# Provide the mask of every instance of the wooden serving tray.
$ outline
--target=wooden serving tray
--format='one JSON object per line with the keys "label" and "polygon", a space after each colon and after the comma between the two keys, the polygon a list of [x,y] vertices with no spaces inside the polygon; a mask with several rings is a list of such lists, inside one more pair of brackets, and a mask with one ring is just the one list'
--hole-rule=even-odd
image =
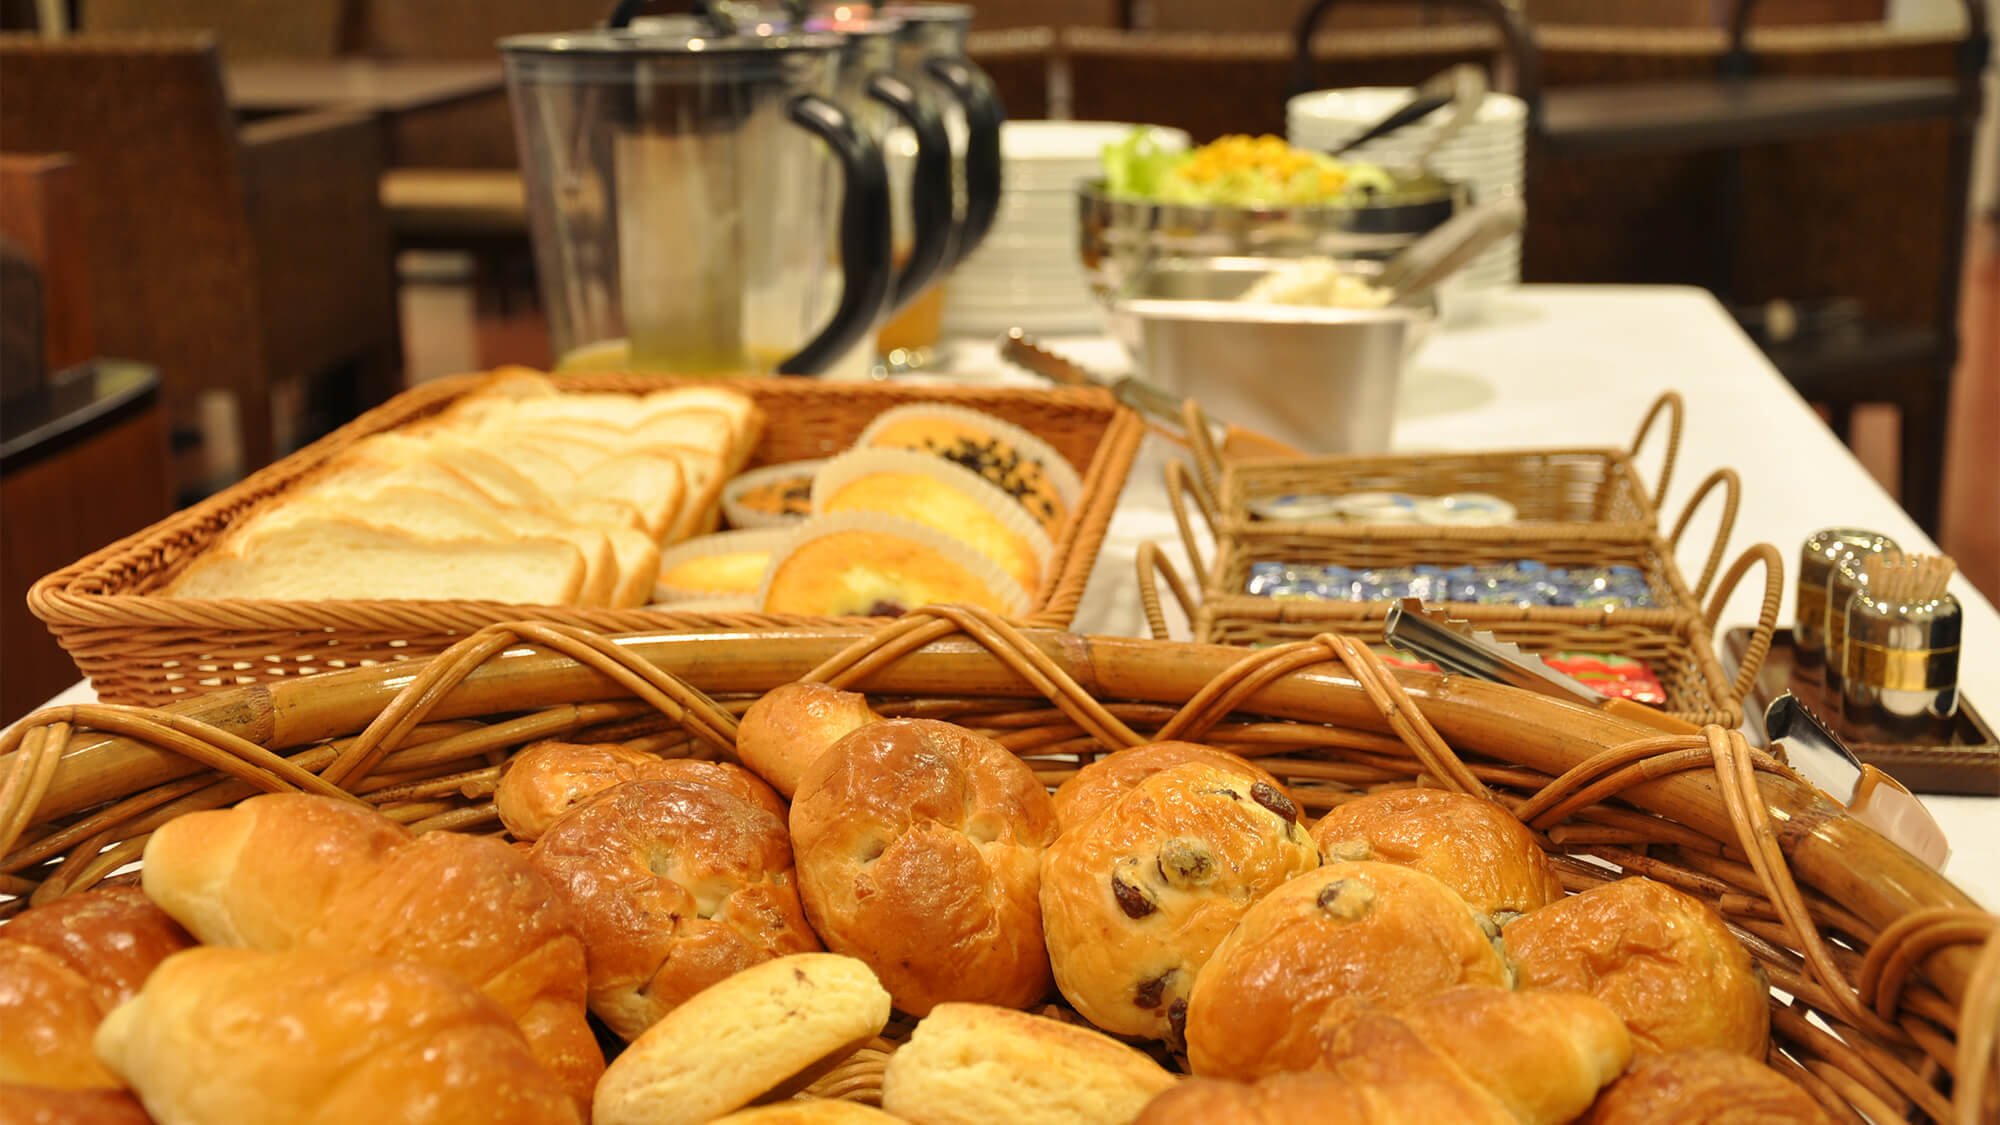
{"label": "wooden serving tray", "polygon": [[[1745,703],[1746,718],[1759,741],[1768,742],[1761,719],[1769,702],[1789,689],[1831,725],[1863,762],[1877,766],[1915,792],[1991,796],[2000,794],[2000,737],[1961,693],[1957,715],[1947,741],[1898,743],[1868,741],[1866,732],[1857,734],[1842,725],[1840,711],[1815,670],[1798,668],[1791,630],[1778,629]],[[1723,640],[1724,659],[1733,672],[1750,640],[1751,629],[1739,626],[1726,631]]]}

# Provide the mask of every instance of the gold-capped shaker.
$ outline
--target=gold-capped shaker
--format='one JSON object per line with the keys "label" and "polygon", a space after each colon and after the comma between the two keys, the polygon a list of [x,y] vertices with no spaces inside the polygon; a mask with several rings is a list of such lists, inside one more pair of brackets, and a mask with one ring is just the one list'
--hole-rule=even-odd
{"label": "gold-capped shaker", "polygon": [[[1852,551],[1870,554],[1899,549],[1898,543],[1886,535],[1861,528],[1836,527],[1818,530],[1806,539],[1801,549],[1795,597],[1794,653],[1799,667],[1817,669],[1827,657],[1826,636],[1828,628],[1828,591],[1830,578],[1839,559]],[[1839,649],[1832,650],[1832,662],[1839,663]]]}
{"label": "gold-capped shaker", "polygon": [[1958,674],[1963,616],[1958,602],[1945,588],[1955,565],[1946,557],[1890,552],[1868,558],[1863,565],[1865,583],[1851,599],[1845,613],[1842,698],[1845,723],[1852,729],[1878,728],[1886,738],[1937,741],[1947,740],[1958,705]]}

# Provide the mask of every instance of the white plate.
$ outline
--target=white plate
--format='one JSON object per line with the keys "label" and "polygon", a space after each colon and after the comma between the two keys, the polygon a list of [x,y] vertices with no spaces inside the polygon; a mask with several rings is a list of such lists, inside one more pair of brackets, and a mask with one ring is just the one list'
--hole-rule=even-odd
{"label": "white plate", "polygon": [[[1329,122],[1359,122],[1370,125],[1413,100],[1416,92],[1409,87],[1351,87],[1310,92],[1292,97],[1287,103],[1287,120],[1297,117]],[[1499,92],[1488,92],[1474,116],[1474,124],[1526,120],[1526,106],[1519,97]]]}
{"label": "white plate", "polygon": [[[1003,160],[1098,160],[1104,146],[1122,141],[1138,126],[1129,123],[1023,120],[1004,122],[1001,127],[1000,143]],[[1191,138],[1182,130],[1151,126],[1154,142],[1169,149],[1186,149]]]}

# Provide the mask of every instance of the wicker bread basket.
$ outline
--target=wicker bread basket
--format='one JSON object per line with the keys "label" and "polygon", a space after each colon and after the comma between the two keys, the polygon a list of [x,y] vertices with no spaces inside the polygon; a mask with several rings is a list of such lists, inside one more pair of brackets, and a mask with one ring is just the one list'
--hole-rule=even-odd
{"label": "wicker bread basket", "polygon": [[[1019,629],[982,611],[924,609],[884,627],[609,638],[549,622],[488,627],[432,661],[226,690],[154,710],[94,704],[44,710],[0,738],[0,893],[19,895],[0,915],[89,886],[139,857],[151,829],[188,811],[231,804],[259,791],[351,792],[416,830],[494,830],[493,790],[507,755],[526,740],[556,735],[619,740],[665,755],[729,756],[738,713],[761,691],[805,678],[865,691],[883,713],[951,719],[994,735],[1054,784],[1096,754],[1157,738],[1197,739],[1256,758],[1317,812],[1373,788],[1421,783],[1491,797],[1528,824],[1572,892],[1632,873],[1669,883],[1717,908],[1770,977],[1771,1063],[1845,1120],[1993,1121],[1996,1028],[2000,1028],[2000,924],[1937,873],[1859,823],[1733,730],[1711,726],[1692,736],[1663,736],[1615,718],[1509,688],[1387,668],[1355,641],[1330,635],[1258,651]],[[810,1092],[873,1102],[900,1025],[821,1080]]]}
{"label": "wicker bread basket", "polygon": [[[31,589],[27,601],[107,702],[156,705],[213,690],[430,655],[485,625],[509,620],[540,620],[607,632],[701,629],[751,630],[831,623],[832,619],[756,613],[594,609],[465,601],[291,601],[169,598],[154,593],[234,522],[285,495],[301,478],[362,438],[405,426],[437,413],[484,383],[482,375],[427,382],[219,494],[44,578]],[[1055,546],[1053,559],[1023,621],[1058,628],[1073,620],[1145,425],[1102,390],[933,387],[745,377],[727,384],[756,398],[769,417],[749,466],[825,457],[848,447],[870,421],[887,408],[918,402],[940,402],[982,411],[1021,426],[1052,445],[1083,476],[1084,492]],[[561,376],[563,389],[641,393],[676,381],[651,375],[589,374]]]}

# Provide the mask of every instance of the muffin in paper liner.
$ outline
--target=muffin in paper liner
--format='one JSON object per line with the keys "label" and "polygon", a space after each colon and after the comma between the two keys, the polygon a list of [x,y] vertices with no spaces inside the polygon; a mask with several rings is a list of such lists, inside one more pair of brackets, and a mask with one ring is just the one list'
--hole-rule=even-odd
{"label": "muffin in paper liner", "polygon": [[735,598],[745,600],[744,609],[761,582],[772,552],[787,543],[794,532],[788,528],[764,528],[713,533],[687,540],[663,552],[653,594],[654,603],[678,603],[693,599]]}
{"label": "muffin in paper liner", "polygon": [[995,561],[1024,589],[1039,590],[1054,553],[1054,546],[1038,521],[1028,511],[981,475],[937,456],[913,450],[857,449],[830,461],[819,473],[812,488],[811,511],[814,517],[846,511],[875,511],[929,526],[962,542]]}
{"label": "muffin in paper liner", "polygon": [[1031,595],[992,560],[959,541],[922,524],[875,512],[857,511],[813,517],[792,533],[792,541],[775,551],[754,601],[764,612],[832,616],[895,616],[929,603],[963,603],[977,605],[1014,618],[1026,613]]}
{"label": "muffin in paper liner", "polygon": [[824,458],[767,465],[738,475],[724,485],[721,495],[722,510],[728,525],[738,529],[771,528],[793,528],[808,517],[811,485],[816,474],[827,462]]}
{"label": "muffin in paper liner", "polygon": [[1083,482],[1073,467],[1051,446],[1023,428],[979,411],[951,405],[918,403],[892,408],[877,416],[857,438],[854,448],[914,449],[938,455],[980,474],[1019,502],[1053,537],[1081,499]]}

